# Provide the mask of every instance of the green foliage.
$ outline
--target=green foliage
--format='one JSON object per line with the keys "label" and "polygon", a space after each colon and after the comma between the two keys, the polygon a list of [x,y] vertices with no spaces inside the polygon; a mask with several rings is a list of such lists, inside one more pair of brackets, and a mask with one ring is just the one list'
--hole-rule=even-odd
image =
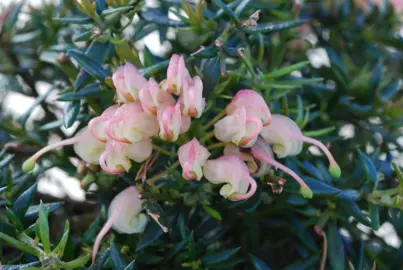
{"label": "green foliage", "polygon": [[[401,84],[403,39],[399,33],[402,23],[401,13],[387,1],[381,6],[352,0],[305,1],[301,7],[289,0],[223,0],[199,1],[159,0],[157,6],[150,7],[141,0],[62,0],[59,4],[49,1],[40,8],[30,7],[23,1],[0,9],[0,80],[2,103],[0,115],[0,261],[6,269],[148,269],[320,269],[323,253],[327,254],[324,269],[400,269],[402,264],[402,250],[375,232],[385,224],[391,224],[399,238],[403,238],[403,175],[400,161],[403,114]],[[133,63],[146,78],[165,79],[170,56],[175,53],[183,55],[192,75],[199,75],[203,82],[203,95],[206,99],[206,110],[200,119],[193,120],[189,133],[182,134],[174,145],[153,137],[153,142],[159,149],[159,156],[148,170],[145,183],[135,178],[141,166],[137,164],[125,175],[111,176],[100,170],[99,166],[73,162],[77,156],[69,147],[47,154],[39,163],[23,163],[30,155],[48,144],[51,135],[66,139],[65,127],[75,133],[114,103],[115,91],[111,76],[119,65],[128,62]],[[330,173],[322,158],[306,147],[297,157],[286,157],[280,161],[297,173],[308,186],[300,195],[299,186],[284,174],[272,168],[267,175],[255,178],[259,189],[250,200],[233,202],[221,197],[216,186],[206,181],[185,181],[176,154],[179,146],[196,136],[206,145],[214,158],[222,155],[222,147],[213,137],[212,124],[239,89],[254,89],[263,96],[273,114],[283,114],[294,120],[306,136],[318,138],[331,150],[341,169],[341,178],[336,168]],[[130,185],[136,185],[145,201],[144,212],[157,214],[161,223],[169,229],[167,233],[151,218],[142,234],[123,234],[113,230],[103,239],[94,266],[88,261],[95,238],[107,219],[106,211],[113,197]],[[77,202],[50,199],[37,191],[38,181],[45,178],[44,173],[54,166],[80,180],[92,207],[73,207]],[[33,103],[18,117],[6,110],[5,96],[16,93],[31,99]],[[157,32],[161,43],[170,44],[169,48],[156,54],[148,47],[140,48],[138,41]],[[38,106],[44,111],[43,117],[32,121],[31,115]],[[38,86],[45,81],[51,87],[44,93]],[[321,52],[325,55],[319,63],[314,60]],[[282,179],[289,180],[286,184],[279,184]],[[87,187],[97,185],[96,191]]]}

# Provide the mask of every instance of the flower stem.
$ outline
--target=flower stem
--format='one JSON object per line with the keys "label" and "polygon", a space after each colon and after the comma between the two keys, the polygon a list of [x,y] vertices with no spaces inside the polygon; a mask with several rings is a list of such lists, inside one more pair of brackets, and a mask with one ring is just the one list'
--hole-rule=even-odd
{"label": "flower stem", "polygon": [[202,144],[213,137],[214,137],[214,131],[210,131],[212,132],[207,133],[205,136],[200,139],[200,141]]}
{"label": "flower stem", "polygon": [[209,150],[217,148],[226,147],[224,146],[228,143],[224,142],[220,142],[207,146],[208,151]]}
{"label": "flower stem", "polygon": [[218,114],[204,126],[205,131],[206,130],[213,126],[213,125],[223,117],[227,114],[226,113],[224,109],[223,111],[222,111]]}
{"label": "flower stem", "polygon": [[159,146],[153,144],[153,149],[158,152],[164,155],[166,155],[172,157],[176,157],[177,155],[177,153],[171,152]]}
{"label": "flower stem", "polygon": [[170,171],[176,168],[180,165],[179,160],[172,164],[172,165],[162,172],[148,179],[147,182],[150,185],[154,185],[156,181],[157,181],[165,176],[170,173]]}

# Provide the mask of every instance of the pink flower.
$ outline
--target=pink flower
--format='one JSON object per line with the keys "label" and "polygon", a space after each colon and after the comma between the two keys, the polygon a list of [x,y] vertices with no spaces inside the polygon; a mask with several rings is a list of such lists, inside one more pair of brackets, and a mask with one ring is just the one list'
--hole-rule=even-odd
{"label": "pink flower", "polygon": [[85,127],[77,133],[75,137],[67,139],[45,147],[40,150],[23,163],[22,168],[25,173],[31,171],[34,169],[36,161],[43,155],[50,151],[57,149],[57,148],[69,145],[74,145],[74,149],[77,155],[83,160],[89,163],[94,164],[98,164],[98,160],[105,148],[105,144],[99,141],[91,135],[87,128]]}
{"label": "pink flower", "polygon": [[300,185],[300,192],[303,197],[308,198],[312,198],[313,195],[311,190],[306,184],[297,174],[287,167],[278,162],[274,159],[271,151],[270,148],[266,142],[260,138],[256,141],[255,145],[252,146],[251,151],[252,154],[255,158],[260,160],[268,165],[273,165],[274,167],[283,171],[295,179]]}
{"label": "pink flower", "polygon": [[160,134],[161,139],[169,141],[176,141],[180,133],[186,132],[190,126],[190,117],[184,116],[181,113],[181,109],[179,101],[176,105],[172,105],[164,104],[158,108],[157,115],[158,120],[160,129],[159,136]]}
{"label": "pink flower", "polygon": [[327,157],[329,161],[329,171],[333,176],[338,177],[340,176],[341,172],[340,168],[330,152],[320,141],[304,136],[298,126],[294,121],[289,118],[285,116],[276,114],[272,116],[272,124],[269,126],[262,129],[261,135],[264,139],[264,140],[272,145],[273,150],[279,158],[298,155],[302,150],[303,142],[307,142],[316,146],[323,151],[323,152]]}
{"label": "pink flower", "polygon": [[224,155],[234,155],[245,162],[246,162],[248,169],[251,174],[255,174],[258,170],[259,169],[257,163],[256,163],[254,158],[251,154],[247,152],[243,152],[241,148],[232,143],[229,143],[225,145],[224,150]]}
{"label": "pink flower", "polygon": [[145,111],[151,114],[156,115],[157,115],[157,109],[159,105],[164,104],[174,104],[175,102],[174,98],[168,93],[163,91],[160,87],[158,83],[152,78],[149,79],[148,87],[142,88],[139,93],[139,99],[144,110]]}
{"label": "pink flower", "polygon": [[214,184],[225,184],[220,190],[220,194],[224,197],[234,201],[243,200],[250,198],[256,191],[257,186],[255,181],[250,175],[247,167],[242,160],[237,157],[233,155],[226,155],[214,160],[208,160],[205,165],[203,170],[205,178],[209,181]]}
{"label": "pink flower", "polygon": [[109,107],[100,115],[100,116],[92,118],[88,125],[88,129],[92,136],[98,140],[105,143],[108,139],[108,138],[105,131],[105,123],[114,115],[116,111],[119,107],[118,105],[113,105]]}
{"label": "pink flower", "polygon": [[271,113],[269,108],[267,104],[263,98],[260,94],[253,90],[246,89],[244,90],[239,90],[234,97],[231,102],[226,109],[227,114],[231,114],[238,108],[243,107],[246,109],[246,113],[247,117],[251,118],[255,117],[259,118],[262,122],[263,126],[268,126],[271,122]]}
{"label": "pink flower", "polygon": [[113,82],[116,88],[117,95],[120,102],[124,102],[137,101],[140,89],[146,87],[148,83],[146,79],[139,73],[135,66],[130,63],[125,63],[127,64],[119,66],[115,72],[112,77]]}
{"label": "pink flower", "polygon": [[129,103],[123,104],[107,122],[105,125],[105,129],[106,133],[109,138],[119,142],[126,143],[135,143],[141,140],[149,138],[157,134],[159,129],[158,124],[157,118],[153,115],[146,113],[139,102],[131,102]]}
{"label": "pink flower", "polygon": [[199,181],[203,175],[202,168],[206,163],[207,160],[210,155],[209,151],[199,143],[199,141],[194,137],[193,140],[181,146],[178,151],[179,161],[182,167],[183,171],[183,177],[187,180],[195,179]]}
{"label": "pink flower", "polygon": [[152,150],[152,144],[150,139],[145,139],[135,143],[129,144],[111,140],[107,142],[105,150],[102,154],[99,159],[99,163],[102,169],[107,172],[111,174],[120,174],[129,171],[132,165],[130,160],[140,163],[144,161],[151,156]]}
{"label": "pink flower", "polygon": [[185,64],[184,57],[176,54],[174,54],[171,58],[167,71],[167,78],[165,82],[163,84],[163,90],[176,95],[180,95],[181,92],[183,87],[184,81],[190,79],[190,76]]}
{"label": "pink flower", "polygon": [[108,219],[104,226],[96,237],[92,253],[92,263],[94,264],[97,252],[98,252],[101,242],[104,237],[108,232],[112,228],[120,233],[130,234],[139,233],[143,232],[147,224],[148,220],[147,216],[145,214],[141,213],[143,200],[139,199],[139,194],[134,186],[130,186],[115,196],[110,205],[108,211]]}
{"label": "pink flower", "polygon": [[215,137],[219,140],[225,142],[232,142],[237,145],[243,147],[249,147],[253,145],[257,138],[262,128],[262,124],[261,120],[255,117],[248,117],[246,109],[242,106],[237,108],[230,114],[225,117],[216,123],[214,131]]}
{"label": "pink flower", "polygon": [[205,106],[205,100],[202,96],[203,88],[203,84],[199,76],[196,76],[192,78],[194,79],[184,80],[184,86],[180,97],[181,103],[183,107],[183,115],[199,118],[202,114]]}

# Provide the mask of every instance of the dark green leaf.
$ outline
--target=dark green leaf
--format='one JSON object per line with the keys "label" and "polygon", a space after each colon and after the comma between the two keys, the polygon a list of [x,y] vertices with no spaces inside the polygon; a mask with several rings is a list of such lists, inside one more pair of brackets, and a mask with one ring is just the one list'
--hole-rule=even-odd
{"label": "dark green leaf", "polygon": [[90,31],[87,31],[80,33],[79,34],[74,36],[73,40],[76,42],[88,41],[91,37],[93,35],[93,31],[92,30],[88,30]]}
{"label": "dark green leaf", "polygon": [[10,209],[6,207],[6,209],[7,215],[9,219],[14,225],[17,230],[17,231],[21,232],[25,229],[24,228],[21,221]]}
{"label": "dark green leaf", "polygon": [[78,50],[72,49],[67,52],[72,58],[74,58],[81,67],[92,76],[98,79],[99,80],[104,81],[106,77],[110,76],[108,71],[107,71],[99,64],[94,60],[90,58],[80,51]]}
{"label": "dark green leaf", "polygon": [[0,239],[1,239],[7,242],[14,247],[24,252],[34,255],[38,257],[40,256],[40,251],[35,248],[32,246],[23,242],[17,240],[1,232],[0,233]]}
{"label": "dark green leaf", "polygon": [[[18,19],[19,13],[20,15],[21,10],[25,3],[24,1],[20,1],[18,4],[8,7],[11,8],[11,11],[9,15],[7,16],[3,26],[4,32],[8,32],[13,28],[16,23]],[[3,11],[4,13],[4,8]]]}
{"label": "dark green leaf", "polygon": [[138,244],[136,248],[136,252],[137,252],[145,248],[153,243],[161,237],[164,233],[164,232],[156,222],[152,221],[150,221],[147,226],[143,234],[140,239]]}
{"label": "dark green leaf", "polygon": [[86,254],[88,255],[83,256],[71,261],[67,262],[62,262],[61,265],[62,268],[68,268],[66,269],[73,268],[71,269],[83,267],[89,260],[90,258],[90,254]]}
{"label": "dark green leaf", "polygon": [[172,259],[175,254],[176,254],[184,247],[191,237],[193,237],[193,233],[191,233],[187,239],[185,239],[179,243],[173,248],[166,253],[164,257],[164,262],[168,262],[171,258]]}
{"label": "dark green leaf", "polygon": [[369,210],[370,220],[371,218],[372,229],[377,230],[380,228],[379,211],[379,207],[377,205],[370,203],[369,204]]}
{"label": "dark green leaf", "polygon": [[289,74],[294,71],[299,70],[309,65],[311,63],[308,61],[304,61],[302,62],[285,67],[279,69],[269,73],[262,76],[263,79],[271,79],[281,77],[285,75]]}
{"label": "dark green leaf", "polygon": [[371,222],[368,218],[368,217],[364,215],[358,205],[354,202],[349,202],[345,201],[343,202],[339,202],[339,205],[346,210],[346,212],[352,216],[359,222],[369,227],[371,227]]}
{"label": "dark green leaf", "polygon": [[236,248],[220,252],[217,253],[213,255],[210,255],[202,257],[200,260],[204,265],[211,265],[227,260],[240,250],[240,247],[239,247],[237,248]]}
{"label": "dark green leaf", "polygon": [[139,14],[143,19],[149,22],[154,23],[158,25],[161,25],[173,27],[181,27],[186,25],[183,22],[179,21],[172,20],[163,14],[157,9],[156,9],[149,8]]}
{"label": "dark green leaf", "polygon": [[95,264],[97,270],[105,269],[103,267],[103,265],[109,257],[110,251],[109,247],[108,249],[106,249],[98,259]]}
{"label": "dark green leaf", "polygon": [[238,19],[237,15],[235,14],[233,10],[220,0],[212,0],[212,2],[223,10],[224,10],[226,14],[228,14],[231,19],[236,22]]}
{"label": "dark green leaf", "polygon": [[335,221],[333,220],[332,220],[328,222],[327,231],[326,233],[328,241],[328,253],[330,264],[332,267],[332,269],[338,270],[342,270],[345,269],[345,254],[342,239],[338,231],[338,229]]}
{"label": "dark green leaf", "polygon": [[360,161],[366,172],[367,177],[375,184],[377,182],[378,178],[377,171],[375,165],[370,157],[364,153],[362,151],[358,150]]}
{"label": "dark green leaf", "polygon": [[70,221],[66,220],[64,231],[64,233],[58,244],[54,250],[51,252],[58,254],[58,257],[61,258],[63,257],[64,251],[65,248],[68,240],[70,228],[69,222]]}
{"label": "dark green leaf", "polygon": [[299,260],[285,267],[284,270],[299,270],[312,269],[316,269],[318,265],[320,257],[319,255],[314,255],[312,256],[308,256],[308,258],[307,259]]}
{"label": "dark green leaf", "polygon": [[252,260],[252,264],[255,270],[270,270],[270,267],[267,266],[264,261],[263,261],[257,257],[251,254],[250,253],[250,257],[249,255],[251,262]]}
{"label": "dark green leaf", "polygon": [[71,127],[73,125],[77,118],[78,114],[80,110],[80,101],[76,101],[72,102],[67,102],[65,105],[63,117],[64,127],[67,128]]}
{"label": "dark green leaf", "polygon": [[4,168],[4,167],[8,166],[9,163],[13,160],[14,156],[14,154],[11,154],[7,155],[4,159],[0,161],[0,169]]}
{"label": "dark green leaf", "polygon": [[42,201],[39,208],[39,228],[40,238],[45,252],[48,253],[50,252],[50,245],[51,245],[50,241],[49,228],[48,218],[46,214],[45,209],[42,203]]}
{"label": "dark green leaf", "polygon": [[61,95],[56,99],[59,101],[75,101],[82,100],[80,99],[98,95],[102,92],[98,83],[92,83],[77,92],[68,92]]}
{"label": "dark green leaf", "polygon": [[134,269],[135,265],[135,261],[133,261],[129,263],[124,269],[125,270],[134,270],[135,268]]}
{"label": "dark green leaf", "polygon": [[3,265],[2,268],[4,270],[15,270],[26,269],[28,267],[33,267],[37,266],[41,264],[40,261],[35,261],[37,262],[26,263],[28,264],[11,265]]}
{"label": "dark green leaf", "polygon": [[[25,214],[25,218],[28,219],[34,219],[38,217],[39,215],[39,205],[35,205],[29,207]],[[47,203],[43,204],[43,205],[47,212],[51,213],[60,208],[62,204],[63,203],[57,202],[53,203]]]}
{"label": "dark green leaf", "polygon": [[202,76],[203,86],[203,93],[207,98],[213,90],[217,83],[218,79],[219,79],[221,74],[220,65],[220,57],[218,56],[213,58],[207,59],[202,61],[201,70],[203,77]]}
{"label": "dark green leaf", "polygon": [[265,33],[269,33],[281,31],[292,28],[305,24],[308,21],[304,20],[297,20],[293,21],[275,22],[274,22],[259,24],[257,27],[253,28],[244,28],[238,29],[241,31],[252,34]]}
{"label": "dark green leaf", "polygon": [[158,63],[152,66],[140,69],[139,72],[143,75],[147,77],[149,77],[163,70],[168,66],[169,62],[169,60],[167,60]]}
{"label": "dark green leaf", "polygon": [[216,210],[212,208],[205,203],[203,203],[202,206],[205,211],[212,217],[217,220],[222,220],[222,216],[221,216],[220,212],[219,212]]}
{"label": "dark green leaf", "polygon": [[34,184],[20,195],[15,201],[13,205],[12,210],[20,219],[22,219],[27,211],[28,208],[32,202],[33,196],[37,189],[37,184]]}
{"label": "dark green leaf", "polygon": [[104,10],[102,13],[103,16],[113,14],[122,14],[133,9],[133,6],[126,6],[124,7],[112,8]]}
{"label": "dark green leaf", "polygon": [[247,7],[250,2],[252,2],[252,0],[242,0],[237,6],[235,9],[235,14],[238,16],[242,14],[242,13]]}
{"label": "dark green leaf", "polygon": [[115,270],[119,270],[124,269],[124,268],[127,264],[122,255],[116,246],[112,241],[111,245],[111,249],[110,256],[112,260],[113,264]]}
{"label": "dark green leaf", "polygon": [[69,24],[88,24],[92,23],[92,19],[88,17],[74,17],[68,18],[70,17],[66,17],[62,18],[55,18],[53,19],[62,23]]}

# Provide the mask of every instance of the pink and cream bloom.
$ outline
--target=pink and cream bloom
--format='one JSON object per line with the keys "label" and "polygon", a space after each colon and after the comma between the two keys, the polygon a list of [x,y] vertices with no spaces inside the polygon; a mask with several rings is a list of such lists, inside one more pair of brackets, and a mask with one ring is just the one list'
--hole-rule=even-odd
{"label": "pink and cream bloom", "polygon": [[275,160],[272,153],[269,144],[262,139],[260,137],[256,142],[254,146],[252,146],[251,151],[252,155],[257,159],[260,160],[268,166],[271,165],[277,169],[281,170],[295,179],[299,183],[300,187],[300,192],[303,197],[308,198],[312,198],[313,194],[311,190],[301,178],[293,171],[287,167],[280,163]]}
{"label": "pink and cream bloom", "polygon": [[267,104],[261,95],[253,90],[246,89],[242,90],[239,90],[233,98],[230,104],[226,108],[226,113],[231,114],[237,109],[243,106],[246,110],[247,117],[250,118],[256,117],[262,121],[263,126],[268,126],[271,122],[271,113],[269,108]]}
{"label": "pink and cream bloom", "polygon": [[198,75],[190,79],[184,81],[184,86],[181,93],[180,99],[183,109],[182,113],[186,116],[194,117],[199,118],[202,114],[204,110],[206,104],[205,100],[202,95],[203,89],[203,85],[202,81]]}
{"label": "pink and cream bloom", "polygon": [[282,115],[277,114],[272,116],[272,124],[269,126],[262,129],[261,135],[265,141],[271,144],[273,150],[279,158],[298,155],[302,150],[303,142],[309,143],[318,147],[325,154],[329,161],[329,171],[333,176],[338,177],[340,176],[341,172],[340,168],[330,152],[325,145],[321,142],[312,138],[304,136],[298,126],[294,121],[287,117]]}
{"label": "pink and cream bloom", "polygon": [[231,142],[241,147],[250,147],[253,145],[262,129],[262,121],[255,117],[249,117],[247,114],[246,108],[242,106],[235,109],[233,112],[222,119],[215,124],[214,134],[217,139],[224,142]]}
{"label": "pink and cream bloom", "polygon": [[190,79],[190,75],[188,70],[187,69],[185,64],[184,57],[176,54],[175,54],[171,56],[170,62],[167,71],[167,78],[163,83],[162,81],[162,86],[163,90],[168,92],[179,96],[181,93],[183,87],[186,80]]}
{"label": "pink and cream bloom", "polygon": [[83,160],[89,163],[94,164],[99,164],[99,159],[105,148],[105,143],[101,142],[92,136],[89,132],[87,126],[78,132],[76,136],[53,144],[47,146],[43,148],[36,153],[23,163],[22,168],[24,172],[28,172],[34,169],[36,163],[38,159],[48,152],[67,145],[73,145],[75,151],[78,156]]}
{"label": "pink and cream bloom", "polygon": [[139,73],[137,69],[134,65],[130,63],[125,63],[127,64],[119,66],[117,70],[113,73],[112,79],[116,89],[118,100],[123,103],[127,102],[136,101],[138,98],[140,89],[146,87],[148,83],[144,76]]}
{"label": "pink and cream bloom", "polygon": [[169,141],[176,141],[179,135],[184,132],[188,131],[191,122],[190,117],[182,115],[181,107],[179,101],[175,104],[164,104],[159,107],[157,112],[157,116],[159,125],[159,135],[161,139]]}
{"label": "pink and cream bloom", "polygon": [[250,153],[242,151],[243,148],[241,148],[232,143],[227,143],[224,148],[224,155],[234,155],[245,162],[246,162],[248,168],[250,173],[253,174],[257,173],[259,169],[257,164],[254,158]]}
{"label": "pink and cream bloom", "polygon": [[105,150],[102,154],[99,159],[99,163],[102,169],[107,172],[111,174],[120,174],[129,171],[132,165],[131,161],[134,161],[140,163],[144,161],[150,157],[152,153],[152,144],[150,139],[145,139],[134,143],[123,143],[113,140],[109,140],[106,144]]}
{"label": "pink and cream bloom", "polygon": [[232,201],[245,200],[251,197],[256,192],[257,186],[255,180],[250,175],[247,167],[244,162],[234,155],[226,155],[214,160],[208,160],[203,170],[204,175],[207,180],[214,184],[224,184],[220,190],[220,194],[225,198],[232,200]]}
{"label": "pink and cream bloom", "polygon": [[200,181],[203,175],[202,168],[206,164],[207,160],[210,155],[209,151],[199,143],[199,142],[196,138],[192,138],[194,139],[183,145],[178,149],[178,153],[179,161],[181,165],[183,171],[182,176],[187,180],[195,179]]}
{"label": "pink and cream bloom", "polygon": [[92,118],[88,125],[88,129],[92,136],[98,140],[102,142],[106,143],[108,139],[107,135],[105,131],[105,125],[108,120],[112,118],[119,107],[118,105],[113,105],[104,110],[104,111],[100,116]]}
{"label": "pink and cream bloom", "polygon": [[163,91],[160,87],[158,83],[152,78],[150,78],[148,84],[148,86],[141,89],[140,88],[139,95],[139,99],[144,110],[150,114],[155,115],[157,115],[157,108],[162,104],[174,104],[175,102],[174,98],[167,92]]}
{"label": "pink and cream bloom", "polygon": [[124,104],[116,110],[115,114],[106,122],[105,127],[105,131],[108,137],[113,140],[123,143],[135,143],[144,139],[146,139],[158,134],[159,129],[158,122],[156,117],[145,112],[141,106],[140,102],[131,102]]}
{"label": "pink and cream bloom", "polygon": [[92,253],[92,261],[93,265],[102,240],[107,233],[112,228],[119,233],[126,234],[142,233],[147,225],[148,219],[146,214],[141,213],[143,200],[141,200],[138,192],[134,186],[130,186],[115,196],[110,205],[108,211],[108,220],[96,237]]}

